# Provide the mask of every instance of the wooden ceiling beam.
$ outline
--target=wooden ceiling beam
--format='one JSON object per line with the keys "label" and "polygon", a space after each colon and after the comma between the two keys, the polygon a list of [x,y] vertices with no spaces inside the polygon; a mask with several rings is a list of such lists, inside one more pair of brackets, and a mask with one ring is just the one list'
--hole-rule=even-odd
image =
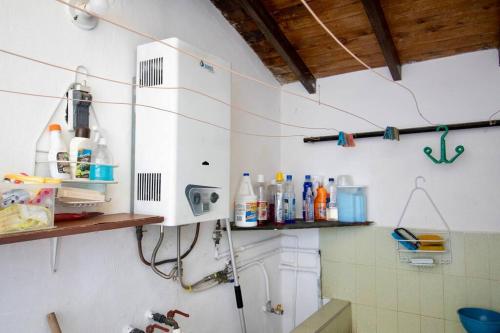
{"label": "wooden ceiling beam", "polygon": [[363,5],[370,22],[380,46],[386,63],[394,81],[401,80],[401,63],[393,40],[382,8],[379,0],[362,0]]}
{"label": "wooden ceiling beam", "polygon": [[275,20],[274,19],[264,6],[260,0],[236,0],[244,10],[254,21],[260,30],[269,42],[284,60],[290,69],[296,76],[308,92],[312,94],[316,92],[316,80],[314,76],[290,42],[286,37]]}

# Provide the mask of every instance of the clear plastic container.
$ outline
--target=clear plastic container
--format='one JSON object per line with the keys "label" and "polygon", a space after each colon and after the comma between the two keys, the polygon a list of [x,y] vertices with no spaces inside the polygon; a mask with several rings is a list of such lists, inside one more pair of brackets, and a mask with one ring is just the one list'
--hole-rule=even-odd
{"label": "clear plastic container", "polygon": [[54,227],[54,209],[56,192],[59,185],[51,184],[22,184],[0,183],[0,234],[48,228]]}
{"label": "clear plastic container", "polygon": [[339,219],[340,222],[367,222],[367,207],[366,186],[337,186],[337,204]]}

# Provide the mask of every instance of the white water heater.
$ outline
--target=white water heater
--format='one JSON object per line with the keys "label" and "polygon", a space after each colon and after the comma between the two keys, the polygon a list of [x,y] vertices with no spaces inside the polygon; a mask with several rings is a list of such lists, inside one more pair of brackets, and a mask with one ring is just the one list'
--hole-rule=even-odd
{"label": "white water heater", "polygon": [[[171,226],[229,218],[230,132],[222,128],[230,129],[230,108],[231,88],[230,73],[213,65],[215,63],[230,67],[227,62],[203,52],[175,38],[163,40],[174,48],[155,42],[139,46],[137,52],[137,74],[135,136],[135,178],[134,209],[135,213],[160,215],[165,217],[164,225]],[[221,100],[228,104],[219,102],[189,90],[197,90]],[[180,52],[175,47],[198,56],[194,57]],[[200,120],[213,124],[207,124],[194,119]],[[172,110],[173,114],[163,110]]]}

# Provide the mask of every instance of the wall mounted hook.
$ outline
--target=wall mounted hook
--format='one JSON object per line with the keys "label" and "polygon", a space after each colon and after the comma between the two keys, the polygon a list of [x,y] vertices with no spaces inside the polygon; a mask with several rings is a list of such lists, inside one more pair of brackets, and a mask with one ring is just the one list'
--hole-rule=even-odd
{"label": "wall mounted hook", "polygon": [[432,148],[426,146],[423,151],[435,164],[439,164],[443,163],[450,164],[454,162],[466,149],[461,145],[455,147],[456,155],[448,161],[447,157],[446,148],[446,143],[445,139],[448,134],[448,129],[447,125],[437,126],[436,131],[444,130],[444,132],[441,136],[440,140],[441,150],[440,160],[438,160],[432,156]]}

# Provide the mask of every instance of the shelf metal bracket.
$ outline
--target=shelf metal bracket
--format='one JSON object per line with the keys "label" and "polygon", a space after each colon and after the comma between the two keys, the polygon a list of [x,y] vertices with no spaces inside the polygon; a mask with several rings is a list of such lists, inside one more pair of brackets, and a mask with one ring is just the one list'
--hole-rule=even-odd
{"label": "shelf metal bracket", "polygon": [[52,273],[56,273],[58,268],[58,260],[59,248],[60,244],[59,241],[59,237],[55,237],[50,239],[51,244],[50,247],[51,247],[50,252],[50,261],[51,269]]}

